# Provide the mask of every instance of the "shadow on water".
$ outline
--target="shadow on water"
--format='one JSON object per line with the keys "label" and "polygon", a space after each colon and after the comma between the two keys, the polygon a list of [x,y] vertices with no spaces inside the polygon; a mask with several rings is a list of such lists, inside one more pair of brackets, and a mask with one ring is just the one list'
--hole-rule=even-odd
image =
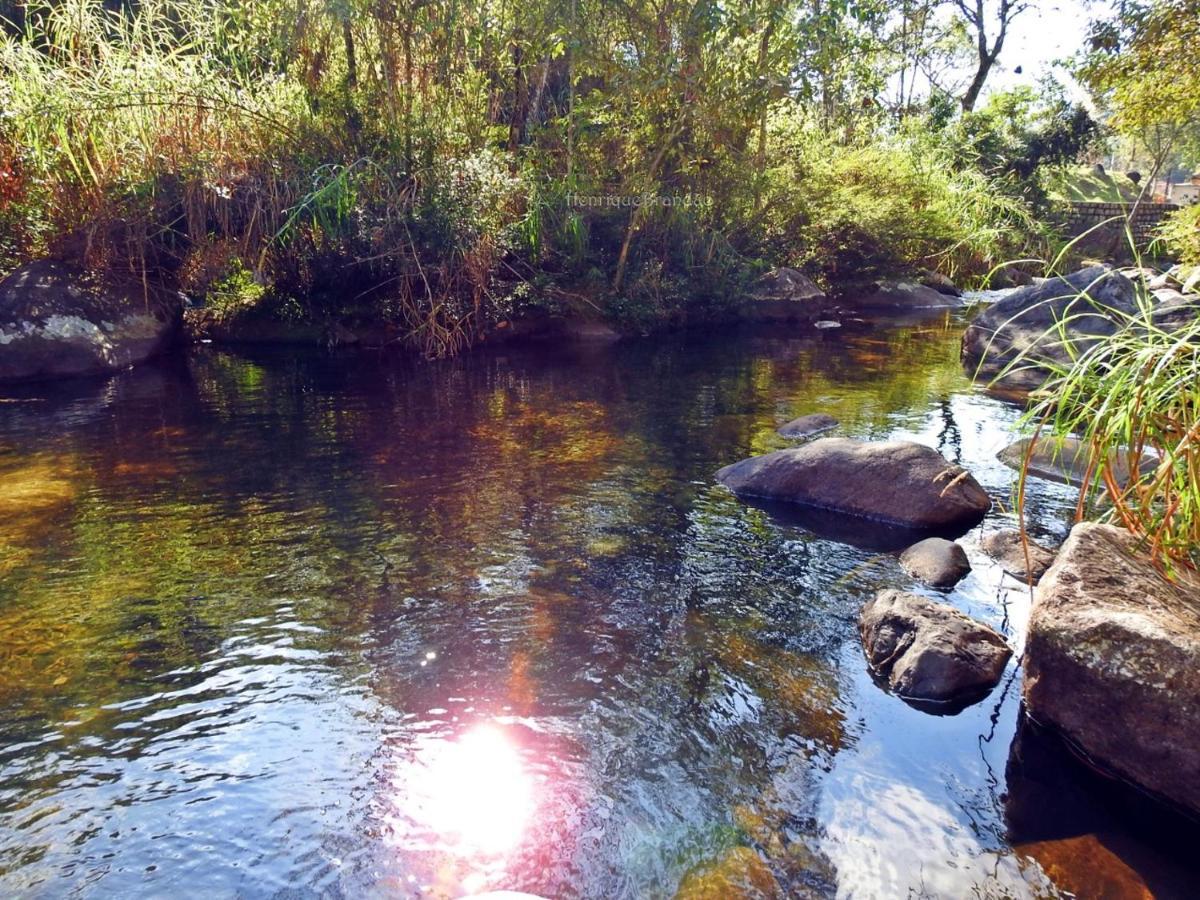
{"label": "shadow on water", "polygon": [[[789,445],[775,429],[800,413],[830,412],[851,437],[917,439],[971,470],[997,503],[983,529],[1007,524],[1013,474],[995,459],[1020,411],[970,389],[957,364],[958,323],[949,313],[901,328],[865,325],[798,334],[715,334],[585,348],[490,348],[453,361],[426,363],[362,354],[200,350],[176,365],[150,366],[85,386],[22,388],[0,411],[0,893],[25,896],[170,894],[455,896],[500,887],[557,896],[796,894],[1054,896],[1088,875],[1091,845],[1066,842],[1051,858],[1005,819],[1004,784],[1026,784],[1034,803],[1042,783],[1004,772],[1018,717],[1019,673],[1011,668],[1004,689],[953,716],[927,716],[878,688],[866,670],[854,625],[858,607],[879,588],[914,588],[891,554],[911,537],[807,510],[766,510],[740,502],[712,479],[725,463]],[[944,598],[1020,641],[1029,599],[977,553],[977,529],[962,538],[976,570]],[[1192,862],[1154,847],[1160,835],[1115,824],[1103,844],[1147,886]],[[1068,488],[1039,482],[1030,500],[1032,533],[1046,541],[1063,537],[1075,502]]]}

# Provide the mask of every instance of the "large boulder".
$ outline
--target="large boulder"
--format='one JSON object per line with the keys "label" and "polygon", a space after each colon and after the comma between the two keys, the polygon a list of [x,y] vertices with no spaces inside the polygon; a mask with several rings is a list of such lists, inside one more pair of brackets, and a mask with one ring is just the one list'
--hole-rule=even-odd
{"label": "large boulder", "polygon": [[950,606],[914,594],[886,589],[863,606],[859,621],[860,634],[869,664],[876,674],[886,679],[890,688],[903,698],[910,700],[955,703],[979,699],[998,682],[1011,655],[1011,650],[1001,635]]}
{"label": "large boulder", "polygon": [[959,544],[941,537],[931,537],[912,545],[901,554],[899,560],[901,567],[911,576],[931,586],[939,588],[951,588],[971,571],[971,566],[964,550]]}
{"label": "large boulder", "polygon": [[1104,266],[1094,266],[1065,277],[1054,278],[1017,289],[979,314],[966,329],[962,342],[962,360],[967,369],[981,380],[1012,388],[1035,389],[1043,383],[1056,366],[1067,366],[1074,355],[1086,350],[1097,341],[1115,334],[1135,311],[1135,288],[1128,278]]}
{"label": "large boulder", "polygon": [[25,265],[0,282],[0,380],[19,380],[108,373],[139,363],[163,349],[176,332],[182,308],[180,295],[160,288],[145,288],[142,283],[99,277],[67,263],[43,260]]}
{"label": "large boulder", "polygon": [[1138,549],[1135,539],[1123,529],[1103,524],[1078,523],[1036,590],[1026,639],[1024,696],[1027,712],[1038,723],[1055,728],[1093,762],[1151,792],[1200,815],[1200,586],[1168,582]]}
{"label": "large boulder", "polygon": [[935,531],[964,531],[981,520],[991,505],[987,494],[970,474],[929,447],[909,441],[867,442],[827,436],[793,448],[747,459],[718,470],[716,478],[740,496],[801,504],[920,530]]}
{"label": "large boulder", "polygon": [[815,321],[827,307],[827,296],[807,276],[793,268],[781,267],[768,272],[757,281],[742,307],[742,316],[751,321],[767,322],[784,321]]}
{"label": "large boulder", "polygon": [[849,293],[844,299],[845,306],[861,310],[898,310],[954,308],[960,306],[960,299],[955,295],[915,281],[898,280],[876,282],[863,289]]}

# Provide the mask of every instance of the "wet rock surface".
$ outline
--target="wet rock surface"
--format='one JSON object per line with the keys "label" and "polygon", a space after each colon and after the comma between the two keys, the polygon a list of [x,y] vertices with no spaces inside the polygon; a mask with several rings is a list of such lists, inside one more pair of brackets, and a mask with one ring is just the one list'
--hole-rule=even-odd
{"label": "wet rock surface", "polygon": [[892,690],[907,700],[957,704],[979,699],[998,682],[1011,655],[1011,650],[1001,635],[950,606],[914,594],[886,589],[866,604],[860,613],[859,630],[868,662],[875,673],[886,680]]}
{"label": "wet rock surface", "polygon": [[905,550],[900,557],[900,565],[911,576],[931,586],[941,588],[953,587],[971,571],[971,565],[962,547],[954,542],[943,538],[933,537],[921,541]]}

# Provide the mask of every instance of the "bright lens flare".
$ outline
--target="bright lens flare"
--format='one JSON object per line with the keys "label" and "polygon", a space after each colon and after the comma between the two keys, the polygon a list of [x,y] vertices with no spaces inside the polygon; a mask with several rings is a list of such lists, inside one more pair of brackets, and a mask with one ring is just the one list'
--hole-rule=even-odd
{"label": "bright lens flare", "polygon": [[456,839],[465,850],[491,855],[505,853],[517,845],[534,811],[533,782],[523,766],[518,749],[501,730],[492,726],[479,726],[446,746],[430,764],[425,794],[428,799],[428,824],[446,838]]}

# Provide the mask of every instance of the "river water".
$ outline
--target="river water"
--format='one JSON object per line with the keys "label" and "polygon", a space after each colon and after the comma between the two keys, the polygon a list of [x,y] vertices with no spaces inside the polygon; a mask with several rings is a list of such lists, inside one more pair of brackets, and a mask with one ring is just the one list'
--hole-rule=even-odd
{"label": "river water", "polygon": [[[1014,475],[994,459],[1015,430],[1019,409],[971,388],[956,362],[961,323],[948,313],[929,321],[778,336],[723,334],[579,347],[484,350],[439,364],[360,354],[198,350],[170,365],[147,366],[103,382],[3,390],[0,405],[0,896],[440,897],[511,888],[550,897],[795,896],[889,897],[1170,896],[1194,884],[1197,870],[1181,829],[1108,789],[1044,736],[1019,728],[1020,674],[1015,661],[992,696],[955,716],[931,716],[886,693],[868,674],[856,634],[856,609],[880,587],[914,587],[891,555],[843,524],[836,540],[737,501],[712,479],[720,465],[786,445],[774,429],[796,414],[832,412],[852,437],[918,439],[972,470],[996,502],[984,529],[1009,524]],[[1002,630],[1019,650],[1030,597],[979,554],[977,529],[962,539],[976,569],[947,599]],[[1039,539],[1062,540],[1074,506],[1069,489],[1039,481],[1032,488],[1030,528]]]}

